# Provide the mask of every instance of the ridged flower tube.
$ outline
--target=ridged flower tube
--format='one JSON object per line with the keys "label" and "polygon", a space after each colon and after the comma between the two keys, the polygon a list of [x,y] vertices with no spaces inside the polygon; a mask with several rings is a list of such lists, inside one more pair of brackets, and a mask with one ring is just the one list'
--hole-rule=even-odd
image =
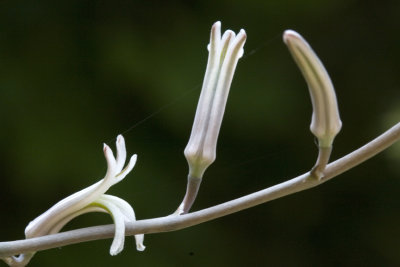
{"label": "ridged flower tube", "polygon": [[[106,191],[113,185],[121,181],[133,168],[136,162],[137,156],[133,155],[125,168],[123,168],[126,160],[126,151],[124,138],[120,134],[116,140],[117,156],[115,158],[111,149],[105,143],[103,150],[107,163],[107,171],[105,177],[98,182],[80,191],[73,194],[57,203],[44,213],[29,223],[25,230],[25,234],[26,238],[32,238],[57,233],[70,221],[80,215],[91,212],[104,212],[110,214],[113,219],[115,226],[115,232],[113,241],[110,250],[110,255],[116,255],[123,249],[125,236],[125,222],[132,222],[136,220],[134,211],[130,204],[120,198],[105,194]],[[34,252],[4,259],[10,266],[25,266],[33,256],[35,252]],[[141,234],[135,236],[137,249],[140,251],[144,250],[143,242],[144,236]]]}
{"label": "ridged flower tube", "polygon": [[243,54],[243,47],[246,40],[246,34],[243,29],[236,35],[233,31],[228,30],[221,36],[221,22],[216,22],[212,27],[211,31],[210,42],[208,46],[209,54],[207,66],[202,88],[189,141],[184,151],[189,166],[188,183],[187,190],[184,200],[178,210],[179,214],[188,212],[197,194],[201,180],[205,171],[214,161],[216,157],[216,149],[217,141],[233,76],[239,59]]}
{"label": "ridged flower tube", "polygon": [[340,119],[336,96],[334,88],[330,78],[323,64],[310,46],[302,36],[293,30],[286,30],[283,35],[283,39],[302,73],[307,83],[311,98],[313,109],[312,119],[310,127],[311,131],[318,140],[319,154],[317,162],[312,171],[319,178],[323,177],[323,172],[327,163],[328,163],[334,139],[341,129],[342,123]]}

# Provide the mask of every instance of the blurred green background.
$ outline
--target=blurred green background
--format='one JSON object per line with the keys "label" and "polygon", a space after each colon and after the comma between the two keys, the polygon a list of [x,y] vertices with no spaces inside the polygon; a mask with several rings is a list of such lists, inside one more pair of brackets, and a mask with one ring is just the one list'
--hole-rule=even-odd
{"label": "blurred green background", "polygon": [[[313,166],[318,151],[310,132],[311,106],[305,82],[282,41],[282,32],[289,28],[298,31],[309,41],[327,68],[336,87],[343,125],[334,147],[333,160],[368,142],[400,119],[400,42],[399,27],[400,1],[345,0],[333,1],[302,0],[192,1],[7,1],[0,2],[0,145],[2,156],[0,172],[1,241],[23,239],[24,227],[33,219],[62,198],[101,179],[106,169],[102,151],[103,141],[114,148],[115,137],[123,132],[129,153],[138,153],[138,161],[134,171],[122,182],[108,191],[130,202],[140,219],[166,215],[174,211],[182,199],[186,185],[187,163],[182,153],[189,136],[208,56],[206,48],[211,24],[221,19],[223,29],[245,29],[248,35],[244,57],[239,61],[219,139],[217,160],[207,171],[194,210],[205,208],[270,186],[307,171]],[[376,266],[400,266],[400,148],[398,144],[358,167],[319,187],[274,201],[248,210],[177,232],[147,235],[145,239],[146,251],[142,253],[135,251],[131,237],[127,239],[124,252],[112,258],[108,253],[111,240],[96,241],[40,252],[33,259],[30,266]],[[66,229],[112,223],[105,214],[87,214],[73,221]]]}

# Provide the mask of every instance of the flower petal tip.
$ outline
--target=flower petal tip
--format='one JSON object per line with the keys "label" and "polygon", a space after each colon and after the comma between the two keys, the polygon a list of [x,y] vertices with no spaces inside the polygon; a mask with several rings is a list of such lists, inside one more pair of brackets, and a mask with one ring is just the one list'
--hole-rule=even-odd
{"label": "flower petal tip", "polygon": [[301,35],[296,32],[296,31],[288,29],[289,30],[285,30],[283,36],[283,40],[285,44],[289,44],[287,43],[289,42],[295,38],[300,39],[302,39]]}
{"label": "flower petal tip", "polygon": [[133,155],[132,155],[128,164],[123,171],[123,172],[127,172],[128,173],[133,169],[136,164],[137,159],[137,155],[135,154]]}
{"label": "flower petal tip", "polygon": [[219,21],[217,21],[213,24],[212,29],[213,30],[217,29],[215,28],[220,28],[221,26],[221,22]]}
{"label": "flower petal tip", "polygon": [[137,247],[137,251],[144,251],[146,247],[142,244],[137,244],[136,249]]}
{"label": "flower petal tip", "polygon": [[228,30],[225,31],[223,37],[222,37],[223,39],[225,35],[230,38],[237,36],[236,35],[234,31],[233,33],[233,31],[228,29]]}
{"label": "flower petal tip", "polygon": [[111,256],[115,256],[119,254],[123,249],[123,247],[119,247],[121,248],[110,248],[110,251],[109,252]]}
{"label": "flower petal tip", "polygon": [[131,156],[130,163],[131,164],[135,165],[137,160],[137,154],[135,154]]}
{"label": "flower petal tip", "polygon": [[117,136],[117,142],[116,140],[117,145],[123,145],[121,144],[125,145],[125,141],[123,136],[120,134]]}
{"label": "flower petal tip", "polygon": [[144,235],[142,234],[138,234],[140,235],[135,235],[136,247],[137,251],[144,251],[146,247],[143,244],[144,239]]}

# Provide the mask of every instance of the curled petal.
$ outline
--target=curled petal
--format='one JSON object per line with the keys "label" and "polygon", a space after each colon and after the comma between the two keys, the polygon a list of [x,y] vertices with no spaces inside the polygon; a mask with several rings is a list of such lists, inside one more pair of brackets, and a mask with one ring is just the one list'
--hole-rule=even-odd
{"label": "curled petal", "polygon": [[136,247],[138,251],[144,251],[146,247],[143,245],[144,239],[144,235],[142,234],[138,234],[140,235],[135,235],[135,237]]}
{"label": "curled petal", "polygon": [[[69,222],[80,215],[92,212],[101,212],[110,214],[113,219],[115,226],[115,233],[112,245],[110,249],[110,254],[114,255],[118,254],[122,250],[124,246],[125,232],[125,222],[132,222],[136,220],[134,211],[130,204],[124,200],[115,196],[109,195],[102,195],[95,201],[89,205],[67,216],[58,222],[49,230],[48,234],[52,234],[57,233]],[[145,246],[143,245],[144,235],[140,234],[141,235],[135,235],[137,250],[142,251],[144,250]]]}
{"label": "curled petal", "polygon": [[[101,199],[112,203],[118,207],[124,216],[126,222],[132,222],[136,221],[136,217],[134,211],[132,207],[129,203],[122,199],[111,195],[106,195],[106,194],[101,196]],[[144,239],[144,235],[142,234],[137,234],[139,235],[135,235],[136,246],[138,251],[142,251],[145,250],[145,246],[143,244]]]}

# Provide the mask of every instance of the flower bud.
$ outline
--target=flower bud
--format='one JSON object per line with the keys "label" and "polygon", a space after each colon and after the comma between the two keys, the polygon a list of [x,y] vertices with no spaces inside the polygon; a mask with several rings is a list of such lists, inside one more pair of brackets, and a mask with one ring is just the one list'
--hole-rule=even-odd
{"label": "flower bud", "polygon": [[296,32],[291,30],[285,30],[283,37],[284,41],[301,71],[308,85],[313,107],[312,121],[310,127],[311,132],[318,138],[319,147],[331,147],[332,144],[335,137],[340,130],[342,125],[339,115],[338,107],[334,87],[328,74],[322,63],[317,56],[308,43],[304,40],[302,36]]}

